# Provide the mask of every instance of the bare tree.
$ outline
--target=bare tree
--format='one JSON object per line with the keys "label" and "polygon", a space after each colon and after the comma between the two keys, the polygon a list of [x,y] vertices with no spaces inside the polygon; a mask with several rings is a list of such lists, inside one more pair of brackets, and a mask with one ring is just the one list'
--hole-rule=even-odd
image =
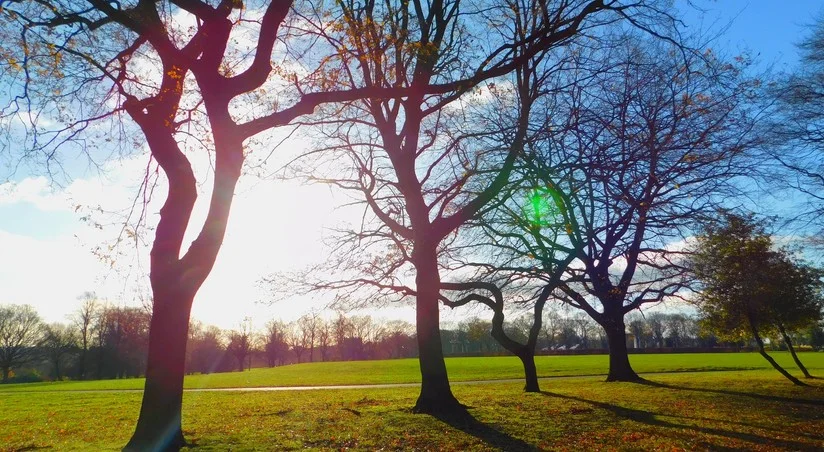
{"label": "bare tree", "polygon": [[[59,150],[72,146],[91,155],[84,133],[95,123],[128,116],[141,132],[152,158],[146,170],[142,199],[150,198],[155,187],[153,161],[167,178],[167,192],[154,233],[150,262],[153,311],[145,389],[137,425],[127,450],[178,449],[185,443],[180,425],[180,416],[189,318],[194,297],[212,269],[224,237],[233,196],[251,142],[257,135],[307,114],[322,103],[401,94],[395,87],[369,87],[332,93],[325,81],[290,90],[296,78],[287,60],[274,72],[275,48],[293,1],[264,1],[247,6],[235,0],[209,2],[202,0],[142,0],[128,4],[98,0],[87,2],[26,0],[2,3],[2,34],[15,75],[3,79],[11,83],[11,104],[2,110],[3,118],[14,118],[24,111],[27,142],[26,156],[40,156],[50,173],[60,167]],[[184,239],[198,195],[198,183],[188,150],[213,159],[208,213],[193,242],[185,248]],[[141,139],[135,139],[128,125],[118,124],[121,149],[142,148]],[[256,42],[248,49],[238,48],[234,35],[240,31],[249,32]],[[325,70],[309,71],[308,80],[328,79]],[[278,87],[277,100],[262,94],[274,85]],[[61,125],[44,130],[47,121],[57,120]],[[441,89],[453,91],[459,87],[453,84]],[[147,218],[141,210],[138,223]],[[16,143],[16,134],[5,143]],[[260,109],[250,107],[257,99]],[[109,135],[102,143],[113,141]]]}
{"label": "bare tree", "polygon": [[321,361],[324,362],[328,360],[331,346],[332,336],[332,325],[330,322],[323,319],[319,319],[318,336],[318,347],[321,357]]}
{"label": "bare tree", "polygon": [[187,367],[187,372],[198,372],[204,374],[215,372],[231,370],[232,366],[228,364],[224,333],[217,327],[213,325],[209,325],[204,327],[189,329],[195,333],[190,335],[189,343],[187,349],[189,357],[189,361]]}
{"label": "bare tree", "polygon": [[251,325],[251,319],[246,318],[237,330],[232,330],[229,334],[229,342],[227,346],[227,352],[231,354],[237,361],[239,371],[243,371],[247,358],[250,358],[253,348],[253,337]]}
{"label": "bare tree", "polygon": [[296,322],[293,322],[288,325],[288,330],[285,337],[286,341],[296,358],[297,363],[301,363],[302,357],[306,350],[304,346],[305,340],[301,329]]}
{"label": "bare tree", "polygon": [[[439,325],[440,278],[438,256],[458,228],[485,207],[507,181],[524,140],[530,103],[526,95],[516,102],[508,86],[515,85],[514,78],[531,76],[529,68],[554,48],[566,44],[575,35],[619,16],[600,13],[608,10],[623,15],[642,4],[622,5],[617,2],[583,1],[559,2],[503,1],[479,10],[467,9],[459,1],[363,3],[350,0],[342,2],[341,35],[318,29],[313,31],[339,51],[340,58],[331,62],[341,68],[337,82],[349,87],[378,87],[409,86],[413,91],[403,100],[366,99],[332,111],[321,122],[323,160],[312,160],[303,176],[329,184],[349,192],[366,209],[361,230],[343,232],[337,252],[340,257],[329,264],[344,275],[337,281],[319,281],[314,287],[339,291],[352,298],[392,300],[414,296],[422,385],[415,412],[453,412],[463,408],[452,395],[444,362]],[[491,102],[471,101],[461,90],[430,96],[424,94],[425,87],[443,79],[453,79],[476,65],[485,68],[470,79],[476,82],[496,78],[480,91],[491,96]],[[488,130],[491,124],[475,113],[515,109],[520,115],[514,124]],[[473,26],[462,26],[463,19],[480,20]],[[353,295],[364,287],[371,295]],[[481,48],[470,44],[475,41],[485,43]],[[348,168],[340,168],[343,162],[352,163]],[[319,172],[326,166],[330,170],[324,175]]]}
{"label": "bare tree", "polygon": [[264,339],[264,352],[269,366],[273,367],[279,364],[283,364],[287,356],[289,345],[287,342],[288,330],[288,326],[281,321],[273,321],[267,322]]}
{"label": "bare tree", "polygon": [[94,329],[96,333],[96,361],[98,378],[113,378],[136,377],[146,373],[149,342],[150,314],[146,312],[144,308],[107,306],[99,310]]}
{"label": "bare tree", "polygon": [[8,382],[10,373],[12,369],[25,363],[33,357],[37,346],[42,336],[42,323],[40,317],[30,305],[7,305],[0,307],[0,371],[2,371],[2,383]]}
{"label": "bare tree", "polygon": [[80,354],[78,358],[78,375],[81,380],[86,379],[87,375],[87,367],[89,350],[92,340],[94,320],[99,306],[96,294],[92,292],[85,292],[80,298],[81,305],[72,316],[72,321],[78,332],[78,338],[80,349]]}
{"label": "bare tree", "polygon": [[792,73],[780,77],[768,86],[768,101],[773,104],[770,119],[764,127],[764,134],[773,140],[765,151],[771,159],[779,165],[764,173],[773,188],[779,180],[784,188],[789,187],[797,194],[784,202],[793,202],[792,219],[803,228],[812,225],[819,237],[813,243],[820,244],[824,225],[824,151],[824,77],[824,21],[820,17],[810,28],[809,33],[799,44],[800,62]]}
{"label": "bare tree", "polygon": [[[743,68],[720,60],[710,53],[675,58],[680,48],[632,35],[614,38],[615,46],[600,48],[597,54],[580,60],[579,69],[562,73],[568,90],[559,91],[552,105],[558,122],[547,124],[545,138],[532,141],[524,164],[521,191],[512,191],[522,208],[509,208],[510,226],[497,228],[498,269],[513,275],[506,278],[534,279],[536,285],[556,281],[566,303],[589,314],[605,331],[610,352],[609,381],[638,379],[628,360],[625,315],[643,305],[681,296],[693,281],[682,262],[684,238],[702,216],[711,215],[716,206],[740,192],[734,178],[748,173],[747,161],[740,157],[753,145],[750,82],[741,75]],[[557,257],[571,256],[574,260],[560,267]],[[555,280],[559,267],[564,276]],[[661,54],[671,55],[672,59],[660,59]]]}
{"label": "bare tree", "polygon": [[666,324],[665,323],[666,315],[662,313],[657,312],[648,315],[646,318],[648,328],[652,336],[652,339],[655,347],[665,347]]}
{"label": "bare tree", "polygon": [[315,311],[312,311],[299,318],[296,324],[301,340],[301,348],[308,351],[308,362],[314,362],[314,351],[317,341],[317,337],[319,333],[321,319]]}
{"label": "bare tree", "polygon": [[43,338],[39,344],[45,356],[52,365],[54,373],[54,379],[58,381],[62,380],[63,374],[63,366],[68,358],[74,353],[77,345],[77,335],[75,330],[70,326],[58,323],[54,323],[44,327]]}
{"label": "bare tree", "polygon": [[414,338],[414,326],[405,321],[395,320],[387,323],[385,328],[386,334],[384,341],[388,348],[387,358],[401,358],[414,356],[416,350]]}
{"label": "bare tree", "polygon": [[[543,307],[551,293],[551,288],[545,287],[540,293],[534,307],[533,321],[526,341],[520,342],[507,333],[504,327],[504,296],[500,288],[496,284],[480,282],[470,283],[442,283],[444,290],[457,290],[470,293],[455,301],[444,298],[444,303],[453,307],[461,306],[473,301],[481,303],[490,308],[494,312],[490,327],[491,336],[502,346],[520,359],[524,368],[525,378],[525,384],[524,391],[529,392],[539,392],[540,390],[534,358],[537,341],[542,328]],[[478,293],[482,291],[486,291],[494,295],[490,297]]]}
{"label": "bare tree", "polygon": [[353,327],[351,322],[342,311],[339,311],[332,325],[332,333],[338,353],[339,358],[342,360],[347,360],[343,352],[343,347],[346,339],[352,335]]}

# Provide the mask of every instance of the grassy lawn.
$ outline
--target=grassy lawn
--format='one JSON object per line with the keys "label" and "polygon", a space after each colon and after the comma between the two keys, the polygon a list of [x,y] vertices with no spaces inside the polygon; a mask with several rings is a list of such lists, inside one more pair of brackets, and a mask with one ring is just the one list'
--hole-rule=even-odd
{"label": "grassy lawn", "polygon": [[[409,409],[417,396],[417,388],[333,390],[284,392],[187,393],[184,398],[184,431],[197,450],[346,450],[498,450],[566,449],[571,450],[821,450],[824,446],[824,380],[813,380],[813,387],[796,388],[772,370],[732,372],[684,373],[650,376],[652,384],[606,383],[594,377],[542,381],[543,394],[523,394],[519,383],[455,386],[456,397],[469,406],[472,419],[455,420],[412,414]],[[3,393],[0,399],[0,451],[50,448],[61,450],[117,450],[128,440],[136,420],[140,399],[140,393],[86,393],[48,391],[37,393]]]}
{"label": "grassy lawn", "polygon": [[[284,366],[275,368],[258,368],[248,371],[186,376],[185,388],[205,388],[369,384],[394,383],[416,383],[421,380],[417,359],[399,360],[315,363]],[[630,360],[636,371],[644,373],[665,372],[769,369],[769,364],[756,353],[712,353],[706,354],[644,354],[630,355]],[[523,373],[520,361],[514,357],[488,357],[484,358],[450,358],[446,360],[451,381],[523,378]],[[575,356],[543,356],[535,358],[540,377],[587,375],[605,375],[608,368],[607,355],[579,355]],[[143,379],[117,380],[0,385],[0,392],[15,391],[117,389],[143,389]],[[810,353],[800,353],[801,359],[814,375],[818,373],[824,376],[824,353]],[[772,354],[781,365],[785,366],[793,373],[798,373],[788,353],[777,352]]]}

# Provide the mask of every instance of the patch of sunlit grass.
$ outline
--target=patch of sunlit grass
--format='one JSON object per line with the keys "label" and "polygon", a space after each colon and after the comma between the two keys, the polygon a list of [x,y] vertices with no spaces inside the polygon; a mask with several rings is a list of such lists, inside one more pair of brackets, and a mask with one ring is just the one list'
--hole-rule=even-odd
{"label": "patch of sunlit grass", "polygon": [[[417,359],[396,359],[398,360],[308,363],[271,368],[258,368],[247,371],[186,376],[185,388],[215,388],[244,387],[413,383],[421,382],[419,366]],[[770,365],[756,353],[705,353],[701,354],[639,354],[629,356],[633,367],[640,373],[666,372],[768,369]],[[451,381],[490,380],[523,378],[523,371],[519,360],[514,357],[473,357],[469,358],[450,358],[446,360]],[[608,359],[606,355],[578,355],[574,356],[540,356],[535,359],[540,377],[588,375],[605,375],[608,368]],[[0,392],[13,391],[128,389],[138,390],[143,389],[144,379],[124,379],[120,380],[86,381],[0,385]],[[801,353],[801,358],[812,372],[824,373],[824,353]],[[778,352],[772,354],[779,363],[796,373],[790,354]]]}
{"label": "patch of sunlit grass", "polygon": [[[483,385],[455,385],[453,390],[460,401],[470,406],[471,419],[442,419],[410,413],[418,388],[293,391],[289,392],[188,392],[184,398],[184,431],[197,450],[344,450],[487,450],[552,449],[685,450],[708,449],[779,450],[819,450],[824,441],[824,381],[812,380],[813,387],[797,388],[771,370],[690,374],[654,375],[649,384],[603,382],[600,378],[582,378],[542,381],[543,394],[524,394],[519,383],[499,383]],[[49,447],[61,450],[116,450],[127,441],[136,419],[140,400],[138,393],[103,393],[46,392],[0,395],[0,450]]]}

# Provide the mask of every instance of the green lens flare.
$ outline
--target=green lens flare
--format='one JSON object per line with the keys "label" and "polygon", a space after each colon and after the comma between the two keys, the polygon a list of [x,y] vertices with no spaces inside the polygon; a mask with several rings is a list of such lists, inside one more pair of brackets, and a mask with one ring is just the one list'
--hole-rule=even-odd
{"label": "green lens flare", "polygon": [[529,223],[531,228],[541,228],[557,226],[561,220],[560,216],[560,212],[556,204],[553,189],[547,187],[543,188],[537,188],[532,190],[529,197],[529,201],[524,207],[524,217]]}

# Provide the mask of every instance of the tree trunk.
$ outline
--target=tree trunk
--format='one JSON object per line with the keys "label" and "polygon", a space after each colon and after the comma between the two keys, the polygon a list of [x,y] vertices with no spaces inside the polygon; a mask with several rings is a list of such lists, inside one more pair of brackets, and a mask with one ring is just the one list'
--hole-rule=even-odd
{"label": "tree trunk", "polygon": [[182,294],[171,291],[159,291],[155,287],[154,310],[150,325],[148,363],[146,371],[146,381],[139,419],[133,436],[124,449],[126,451],[176,451],[185,445],[181,424],[181,414],[186,342],[188,334],[190,311],[194,294]]}
{"label": "tree trunk", "polygon": [[[495,311],[492,322],[492,328],[491,335],[501,346],[518,357],[522,362],[524,369],[525,385],[524,392],[540,392],[540,390],[534,358],[538,331],[540,328],[540,320],[538,320],[537,327],[534,322],[530,332],[530,337],[526,344],[522,344],[510,338],[506,333],[503,326],[504,320],[503,307],[503,302],[494,307]],[[543,309],[543,303],[540,303],[540,307],[536,307],[536,312]]]}
{"label": "tree trunk", "polygon": [[524,392],[540,392],[540,389],[534,357],[534,350],[529,350],[525,347],[522,352],[518,356],[522,363],[524,368],[525,380]]}
{"label": "tree trunk", "polygon": [[813,378],[807,369],[800,360],[797,355],[790,337],[787,333],[783,326],[779,326],[779,330],[789,350],[794,361],[806,378]]}
{"label": "tree trunk", "polygon": [[10,367],[6,366],[2,366],[2,383],[7,383],[9,379],[10,371]]}
{"label": "tree trunk", "polygon": [[632,368],[629,361],[624,320],[622,314],[618,314],[611,317],[604,316],[601,325],[606,332],[609,352],[609,372],[606,381],[625,381],[629,382],[642,380]]}
{"label": "tree trunk", "polygon": [[775,361],[770,355],[766,353],[763,342],[756,326],[752,319],[749,319],[751,331],[756,342],[761,355],[766,360],[780,373],[794,384],[801,386],[808,386],[799,380],[788,372]]}
{"label": "tree trunk", "polygon": [[416,279],[417,292],[416,299],[416,328],[419,351],[419,361],[422,381],[420,394],[412,412],[421,413],[446,413],[459,411],[464,408],[452,394],[449,382],[443,354],[439,323],[439,293],[440,283],[436,256],[434,250],[428,253],[422,253],[417,249],[415,264],[417,272]]}

